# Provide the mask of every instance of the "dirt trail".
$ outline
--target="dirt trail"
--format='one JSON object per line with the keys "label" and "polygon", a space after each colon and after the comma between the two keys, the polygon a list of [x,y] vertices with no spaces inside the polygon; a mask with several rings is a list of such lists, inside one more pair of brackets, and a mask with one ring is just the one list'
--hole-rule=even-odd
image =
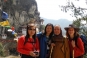
{"label": "dirt trail", "polygon": [[0,57],[1,58],[20,58],[20,56],[16,56],[10,55],[11,56],[4,57]]}

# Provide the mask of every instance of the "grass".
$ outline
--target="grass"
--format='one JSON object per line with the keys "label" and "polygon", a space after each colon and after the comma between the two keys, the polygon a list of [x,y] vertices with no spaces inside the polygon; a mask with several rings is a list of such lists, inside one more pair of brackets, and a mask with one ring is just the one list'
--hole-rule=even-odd
{"label": "grass", "polygon": [[20,56],[16,56],[10,55],[6,57],[0,57],[1,58],[20,58]]}
{"label": "grass", "polygon": [[84,58],[87,58],[87,52],[84,56]]}

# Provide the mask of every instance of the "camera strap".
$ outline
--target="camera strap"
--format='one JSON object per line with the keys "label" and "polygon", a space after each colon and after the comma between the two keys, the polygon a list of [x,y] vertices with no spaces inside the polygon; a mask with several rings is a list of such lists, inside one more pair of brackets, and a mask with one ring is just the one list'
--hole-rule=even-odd
{"label": "camera strap", "polygon": [[33,51],[36,51],[35,44],[35,42],[32,42],[33,47]]}

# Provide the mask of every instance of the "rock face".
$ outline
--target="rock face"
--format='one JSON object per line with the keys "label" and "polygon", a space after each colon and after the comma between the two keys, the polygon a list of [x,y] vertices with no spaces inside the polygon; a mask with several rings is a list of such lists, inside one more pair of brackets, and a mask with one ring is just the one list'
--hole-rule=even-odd
{"label": "rock face", "polygon": [[9,17],[9,19],[8,19],[12,27],[13,26],[14,26],[16,30],[17,31],[20,26],[25,25],[31,21],[33,18],[33,22],[35,22],[39,27],[41,23],[41,20],[39,16],[40,14],[38,11],[37,4],[35,0],[25,0],[27,1],[23,0],[0,0],[1,4],[0,2],[2,9],[2,11],[4,11],[8,13]]}
{"label": "rock face", "polygon": [[[37,4],[35,0],[0,0],[0,7],[1,7],[0,11],[1,9],[0,14],[0,23],[2,21],[1,14],[2,10],[3,11],[7,13],[8,13],[9,17],[9,19],[8,19],[10,23],[11,26],[15,27],[15,31],[17,32],[21,30],[18,30],[23,28],[18,28],[24,26],[28,23],[31,22],[33,22],[39,27],[41,23],[41,20],[39,16],[40,14],[38,11]],[[6,57],[8,54],[11,54],[8,52],[12,52],[11,53],[15,51],[16,52],[15,48],[16,50],[16,46],[17,42],[16,44],[13,40],[9,42],[7,41],[9,40],[5,40],[0,43],[4,42],[6,44],[2,46],[5,46],[4,50],[5,49],[6,50],[4,54],[5,54]],[[1,40],[1,34],[4,33],[5,30],[4,29],[5,29],[5,27],[1,27],[0,25],[0,38]],[[6,35],[11,36],[13,36],[11,34],[13,33],[9,33]],[[1,33],[2,30],[4,30],[3,32]],[[12,37],[11,38],[12,40]]]}

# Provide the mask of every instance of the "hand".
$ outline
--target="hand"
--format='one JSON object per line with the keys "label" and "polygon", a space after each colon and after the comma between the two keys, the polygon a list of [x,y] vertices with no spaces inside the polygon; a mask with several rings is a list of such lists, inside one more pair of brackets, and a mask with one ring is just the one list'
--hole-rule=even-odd
{"label": "hand", "polygon": [[37,56],[35,57],[39,57],[39,53],[35,55]]}
{"label": "hand", "polygon": [[39,51],[34,51],[34,52],[36,55],[37,58],[39,55]]}
{"label": "hand", "polygon": [[51,47],[54,46],[56,45],[53,43],[51,43]]}
{"label": "hand", "polygon": [[74,48],[75,46],[75,41],[73,39],[71,43]]}
{"label": "hand", "polygon": [[36,57],[36,54],[32,51],[30,51],[29,55],[33,57]]}

